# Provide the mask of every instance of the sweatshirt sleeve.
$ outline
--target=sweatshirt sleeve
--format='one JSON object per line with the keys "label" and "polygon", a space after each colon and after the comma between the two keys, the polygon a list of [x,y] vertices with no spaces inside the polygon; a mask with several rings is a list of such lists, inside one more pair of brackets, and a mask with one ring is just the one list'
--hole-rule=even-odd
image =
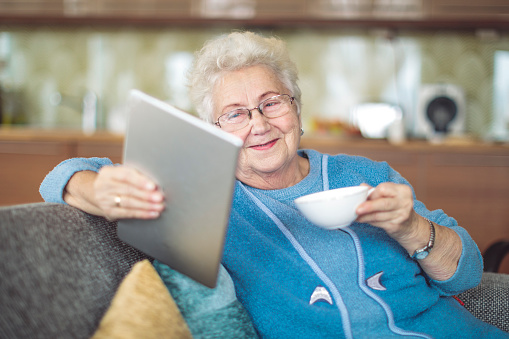
{"label": "sweatshirt sleeve", "polygon": [[[450,296],[458,294],[476,286],[480,283],[483,271],[483,263],[482,256],[475,242],[464,228],[460,227],[455,219],[449,216],[442,210],[437,210],[431,211],[427,209],[423,203],[417,200],[414,192],[414,210],[420,215],[440,225],[448,227],[457,233],[462,242],[462,251],[456,271],[452,277],[445,281],[430,280],[431,285],[438,289],[442,295]],[[402,176],[391,168],[389,171],[389,177],[391,182],[409,184]]]}
{"label": "sweatshirt sleeve", "polygon": [[461,293],[478,285],[481,280],[483,272],[483,265],[482,256],[477,246],[465,229],[461,227],[458,226],[454,227],[450,227],[460,236],[462,243],[462,253],[460,257],[456,271],[452,277],[444,281],[431,280],[431,284],[443,294],[449,296]]}
{"label": "sweatshirt sleeve", "polygon": [[456,232],[460,238],[462,243],[462,251],[456,271],[450,279],[444,281],[430,280],[431,285],[438,289],[442,295],[450,296],[455,295],[477,286],[481,280],[483,272],[483,261],[481,253],[477,245],[468,233],[466,229],[458,225],[455,219],[448,216],[441,210],[437,210],[431,211],[427,210],[421,202],[416,202],[415,209],[417,213],[440,225],[445,226]]}
{"label": "sweatshirt sleeve", "polygon": [[440,225],[445,226],[453,230],[460,237],[462,244],[462,251],[456,271],[450,279],[444,281],[430,280],[431,285],[438,289],[442,295],[450,296],[458,294],[476,286],[480,283],[483,272],[483,263],[482,256],[475,242],[464,228],[459,226],[456,220],[446,214],[441,210],[430,211],[425,207],[423,203],[419,201],[415,201],[414,208],[418,214]]}
{"label": "sweatshirt sleeve", "polygon": [[63,194],[65,187],[70,179],[76,172],[83,171],[91,171],[98,172],[100,168],[104,166],[113,165],[112,161],[107,158],[71,158],[60,163],[51,171],[47,174],[40,186],[39,191],[43,199],[47,202],[61,203],[65,204],[63,198]]}

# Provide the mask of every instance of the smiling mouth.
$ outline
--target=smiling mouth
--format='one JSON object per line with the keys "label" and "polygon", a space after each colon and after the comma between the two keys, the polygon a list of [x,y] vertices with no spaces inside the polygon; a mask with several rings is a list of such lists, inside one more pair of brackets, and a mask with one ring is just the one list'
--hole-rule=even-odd
{"label": "smiling mouth", "polygon": [[249,147],[249,148],[256,149],[266,149],[270,148],[276,143],[278,139],[274,139],[264,144],[254,145]]}

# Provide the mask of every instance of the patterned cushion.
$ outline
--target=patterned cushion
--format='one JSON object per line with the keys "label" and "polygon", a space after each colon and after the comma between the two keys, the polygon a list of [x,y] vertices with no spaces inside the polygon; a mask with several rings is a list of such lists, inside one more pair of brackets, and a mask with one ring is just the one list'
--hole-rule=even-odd
{"label": "patterned cushion", "polygon": [[459,295],[458,298],[464,303],[466,308],[476,317],[490,324],[494,325],[509,333],[509,274],[491,273],[484,272],[481,283],[478,286]]}

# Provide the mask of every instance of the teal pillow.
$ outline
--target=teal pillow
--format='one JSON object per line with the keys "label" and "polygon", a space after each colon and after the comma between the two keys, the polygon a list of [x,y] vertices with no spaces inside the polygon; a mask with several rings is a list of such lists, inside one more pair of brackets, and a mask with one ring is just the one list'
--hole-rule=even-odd
{"label": "teal pillow", "polygon": [[225,268],[221,265],[217,286],[213,289],[206,287],[179,273],[155,259],[153,264],[179,308],[182,315],[186,321],[194,339],[211,338],[259,338],[248,314],[240,302],[236,298],[234,286],[231,278]]}

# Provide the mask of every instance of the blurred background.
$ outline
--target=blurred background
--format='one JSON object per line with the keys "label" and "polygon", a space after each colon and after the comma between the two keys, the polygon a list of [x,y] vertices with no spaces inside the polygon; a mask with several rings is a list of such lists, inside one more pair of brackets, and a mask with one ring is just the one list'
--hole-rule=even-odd
{"label": "blurred background", "polygon": [[235,30],[250,30],[284,39],[300,71],[300,86],[302,90],[302,115],[305,133],[301,146],[331,153],[352,153],[387,162],[412,182],[419,199],[432,209],[441,208],[467,226],[482,250],[498,239],[509,239],[509,84],[509,1],[502,0],[156,0],[0,0],[0,205],[42,201],[37,191],[44,175],[60,161],[73,156],[107,156],[118,162],[122,161],[123,134],[126,127],[126,102],[129,90],[136,88],[194,114],[185,85],[186,73],[194,54],[208,38]]}
{"label": "blurred background", "polygon": [[406,133],[410,136],[423,136],[416,126],[426,84],[436,95],[452,88],[457,96],[452,96],[461,111],[461,132],[484,139],[507,140],[509,76],[509,5],[504,0],[478,1],[373,0],[299,0],[295,1],[239,0],[118,1],[112,0],[76,1],[14,1],[0,0],[0,11],[4,24],[0,26],[0,87],[3,93],[2,120],[3,124],[23,124],[44,128],[82,128],[82,104],[86,95],[93,95],[96,102],[97,128],[121,132],[126,128],[123,109],[129,88],[137,88],[192,112],[185,86],[185,74],[196,50],[209,38],[236,29],[248,29],[265,34],[274,34],[286,40],[291,53],[300,71],[300,83],[303,93],[303,116],[306,130],[310,131],[328,122],[358,123],[354,111],[364,103],[380,103],[394,105],[401,109]]}

